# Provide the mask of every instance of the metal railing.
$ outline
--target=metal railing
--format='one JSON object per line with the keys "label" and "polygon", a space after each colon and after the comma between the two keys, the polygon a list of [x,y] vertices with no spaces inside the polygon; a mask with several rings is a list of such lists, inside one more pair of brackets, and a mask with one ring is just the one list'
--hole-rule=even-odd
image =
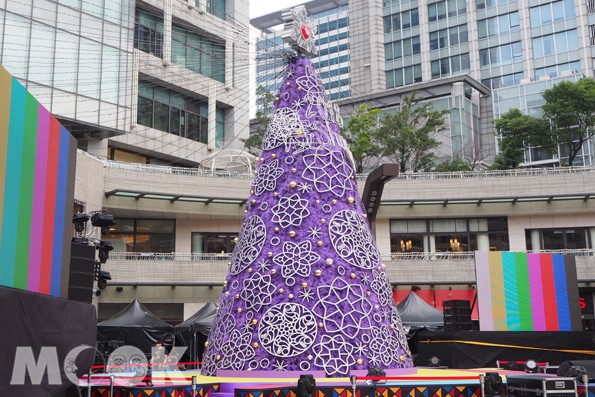
{"label": "metal railing", "polygon": [[[174,252],[170,253],[150,252],[111,252],[109,256],[111,260],[125,261],[129,260],[134,261],[175,261],[180,262],[221,261],[230,262],[232,253],[182,253]],[[387,255],[382,255],[382,261],[426,260],[439,261],[457,261],[474,259],[474,251],[452,252],[447,251],[445,252],[394,252]],[[529,250],[528,253],[547,253],[562,254],[578,256],[594,256],[595,249],[561,249],[559,250]]]}
{"label": "metal railing", "polygon": [[[469,171],[443,172],[406,172],[397,176],[396,179],[413,180],[434,180],[451,179],[484,178],[519,177],[556,175],[595,172],[595,167],[591,166],[574,166],[572,167],[542,168],[521,168],[506,170],[491,170]],[[150,173],[161,173],[194,176],[221,178],[246,179],[252,179],[255,174],[244,172],[239,172],[223,170],[209,170],[205,169],[141,164],[124,162],[102,159],[93,156],[84,151],[80,151],[86,155],[94,158],[101,162],[106,168],[113,168],[131,170]],[[357,180],[365,180],[369,173],[357,174]]]}

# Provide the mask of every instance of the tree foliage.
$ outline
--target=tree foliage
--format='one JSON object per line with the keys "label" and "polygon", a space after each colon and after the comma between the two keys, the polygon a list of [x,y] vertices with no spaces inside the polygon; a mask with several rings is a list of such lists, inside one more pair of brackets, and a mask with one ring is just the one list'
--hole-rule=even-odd
{"label": "tree foliage", "polygon": [[374,130],[377,125],[378,117],[379,119],[380,110],[372,106],[368,107],[368,104],[364,103],[359,106],[357,110],[357,114],[351,117],[348,122],[346,127],[342,130],[342,134],[349,146],[356,166],[356,172],[361,173],[371,168],[369,162],[373,158],[379,155],[380,149],[374,141]]}
{"label": "tree foliage", "polygon": [[460,157],[457,157],[451,160],[441,163],[437,165],[434,171],[437,172],[446,172],[465,171],[469,171],[472,169],[472,165],[465,159]]}
{"label": "tree foliage", "polygon": [[261,85],[256,89],[257,103],[261,105],[261,109],[256,114],[255,119],[257,127],[255,132],[251,134],[247,139],[242,139],[245,148],[252,154],[257,156],[261,153],[262,142],[268,126],[270,117],[274,109],[274,94],[266,87]]}
{"label": "tree foliage", "polygon": [[376,143],[381,149],[380,155],[400,165],[400,172],[404,172],[408,169],[415,171],[429,170],[433,167],[435,158],[434,149],[438,147],[439,143],[434,137],[445,128],[444,116],[449,110],[438,111],[434,110],[431,104],[427,102],[422,103],[423,99],[414,93],[410,96],[403,96],[401,109],[397,112],[383,115],[381,125],[377,130],[375,135]]}
{"label": "tree foliage", "polygon": [[576,82],[564,81],[545,91],[543,95],[546,103],[543,107],[544,115],[551,123],[550,140],[553,145],[561,145],[568,150],[568,165],[572,166],[584,143],[595,135],[595,80],[588,78],[584,78]]}
{"label": "tree foliage", "polygon": [[495,121],[495,127],[496,131],[501,137],[499,148],[500,150],[495,162],[495,168],[502,169],[511,168],[515,168],[524,161],[524,156],[525,148],[531,146],[541,146],[551,152],[553,147],[547,133],[549,126],[547,120],[522,114],[519,109],[513,108],[506,113],[499,119]]}

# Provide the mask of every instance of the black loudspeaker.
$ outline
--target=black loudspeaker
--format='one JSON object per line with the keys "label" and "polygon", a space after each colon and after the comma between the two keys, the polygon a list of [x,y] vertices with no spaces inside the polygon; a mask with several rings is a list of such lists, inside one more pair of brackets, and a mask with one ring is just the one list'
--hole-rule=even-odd
{"label": "black loudspeaker", "polygon": [[313,375],[309,374],[300,375],[300,377],[298,380],[297,397],[310,397],[314,396],[316,389],[316,383]]}
{"label": "black loudspeaker", "polygon": [[86,303],[91,303],[93,295],[94,270],[95,262],[95,246],[88,244],[83,244],[71,242],[71,254],[68,293],[68,299],[71,300]]}
{"label": "black loudspeaker", "polygon": [[449,300],[443,302],[444,328],[446,330],[471,330],[472,328],[470,301],[466,300]]}
{"label": "black loudspeaker", "polygon": [[590,380],[595,379],[595,360],[574,360],[562,362],[558,368],[557,372],[557,376],[567,377],[571,377],[580,378],[577,380],[581,381],[580,377],[586,374]]}

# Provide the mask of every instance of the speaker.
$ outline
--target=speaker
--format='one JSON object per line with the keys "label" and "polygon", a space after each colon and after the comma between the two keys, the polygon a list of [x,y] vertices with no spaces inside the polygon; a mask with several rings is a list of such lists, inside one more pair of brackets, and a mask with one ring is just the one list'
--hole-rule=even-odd
{"label": "speaker", "polygon": [[573,377],[577,378],[585,374],[588,376],[589,380],[595,379],[595,360],[574,360],[562,362],[558,368],[557,372],[557,376],[569,377]]}
{"label": "speaker", "polygon": [[71,242],[71,254],[69,278],[68,291],[68,299],[84,303],[91,303],[93,294],[94,271],[95,261],[95,246],[88,244],[83,244]]}
{"label": "speaker", "polygon": [[302,374],[298,380],[297,387],[297,397],[310,397],[314,396],[316,388],[316,383],[313,375],[309,374]]}
{"label": "speaker", "polygon": [[444,329],[448,331],[457,330],[471,330],[472,328],[471,314],[470,301],[466,300],[449,300],[443,302],[443,309]]}

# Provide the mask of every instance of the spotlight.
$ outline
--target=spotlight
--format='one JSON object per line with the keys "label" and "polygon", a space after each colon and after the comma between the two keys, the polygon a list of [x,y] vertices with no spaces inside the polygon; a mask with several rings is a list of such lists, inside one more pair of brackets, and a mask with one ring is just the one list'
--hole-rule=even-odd
{"label": "spotlight", "polygon": [[77,213],[73,215],[73,222],[75,229],[76,233],[80,233],[85,229],[86,223],[89,219],[89,215],[86,213]]}
{"label": "spotlight", "polygon": [[483,378],[483,387],[484,397],[494,397],[502,395],[502,377],[496,372],[486,372]]}
{"label": "spotlight", "polygon": [[378,367],[373,367],[368,370],[367,377],[382,377],[386,376],[386,372],[382,369]]}
{"label": "spotlight", "polygon": [[103,212],[95,212],[91,217],[91,222],[93,226],[102,228],[104,227],[108,227],[114,225],[115,225],[115,223],[113,215]]}
{"label": "spotlight", "polygon": [[106,263],[106,262],[109,257],[109,251],[113,250],[113,246],[109,243],[102,240],[96,245],[96,249],[98,250],[98,255],[100,263]]}
{"label": "spotlight", "polygon": [[105,289],[107,286],[107,280],[111,280],[111,276],[110,272],[106,271],[99,271],[98,279],[97,281],[97,285],[100,290]]}
{"label": "spotlight", "polygon": [[297,397],[312,397],[315,393],[316,387],[316,383],[313,375],[309,374],[302,374],[298,380],[297,387]]}
{"label": "spotlight", "polygon": [[525,372],[531,373],[535,373],[538,372],[538,364],[535,360],[531,359],[530,359],[525,362],[524,367]]}
{"label": "spotlight", "polygon": [[441,361],[437,356],[433,356],[429,359],[428,364],[428,366],[433,368],[440,367],[440,363]]}

